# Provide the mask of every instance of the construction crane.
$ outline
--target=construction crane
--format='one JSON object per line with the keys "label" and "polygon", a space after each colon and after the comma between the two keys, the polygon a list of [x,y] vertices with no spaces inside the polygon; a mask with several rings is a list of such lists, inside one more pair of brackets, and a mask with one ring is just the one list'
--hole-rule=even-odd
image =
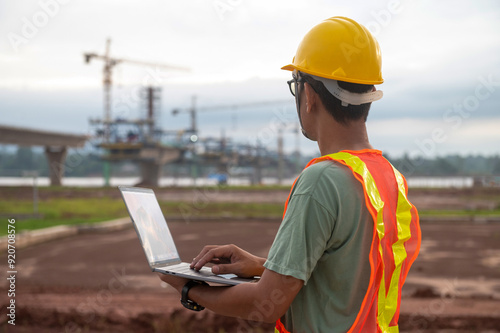
{"label": "construction crane", "polygon": [[120,63],[126,63],[136,65],[148,66],[172,70],[189,71],[189,69],[185,67],[174,66],[140,61],[122,58],[115,58],[110,56],[110,49],[111,39],[107,38],[105,52],[103,55],[92,53],[84,53],[85,63],[89,64],[92,59],[104,60],[103,75],[104,99],[104,117],[102,122],[104,126],[104,131],[105,143],[109,142],[110,130],[110,126],[112,122],[111,115],[111,103],[112,73],[113,68]]}
{"label": "construction crane", "polygon": [[196,104],[196,96],[192,96],[192,106],[188,108],[177,108],[172,110],[172,114],[175,115],[186,112],[190,114],[191,121],[191,128],[187,130],[197,135],[197,112],[215,111],[228,110],[233,110],[239,108],[258,107],[276,104],[285,104],[289,103],[294,100],[289,99],[285,100],[278,100],[264,101],[244,103],[234,104],[217,105],[213,106],[197,107]]}
{"label": "construction crane", "polygon": [[[179,148],[171,147],[162,144],[159,139],[155,138],[155,125],[154,116],[160,89],[151,87],[144,87],[147,104],[147,119],[132,120],[128,119],[120,119],[112,120],[111,100],[112,84],[112,72],[114,67],[122,63],[174,70],[188,71],[188,68],[140,61],[122,58],[110,57],[110,47],[111,41],[108,37],[104,54],[84,53],[84,59],[86,63],[90,63],[92,59],[98,59],[104,61],[103,74],[104,98],[104,119],[91,119],[90,124],[103,126],[97,132],[100,143],[97,145],[106,152],[103,156],[105,185],[109,187],[110,161],[133,160],[141,165],[142,183],[157,186],[162,166],[169,161],[177,159],[181,152]],[[126,135],[126,142],[118,133],[118,127],[135,126],[138,132],[129,130]],[[144,126],[148,127],[148,135],[142,135]],[[114,133],[111,141],[112,132]]]}

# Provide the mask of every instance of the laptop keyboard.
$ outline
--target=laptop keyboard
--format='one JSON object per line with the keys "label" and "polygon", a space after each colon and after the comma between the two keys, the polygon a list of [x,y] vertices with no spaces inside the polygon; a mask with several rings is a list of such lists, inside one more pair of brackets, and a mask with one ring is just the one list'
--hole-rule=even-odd
{"label": "laptop keyboard", "polygon": [[201,276],[205,277],[214,276],[216,275],[212,273],[210,268],[204,267],[199,271],[198,271],[191,269],[189,264],[185,263],[180,263],[180,264],[164,267],[163,268],[169,271],[184,274],[196,276]]}

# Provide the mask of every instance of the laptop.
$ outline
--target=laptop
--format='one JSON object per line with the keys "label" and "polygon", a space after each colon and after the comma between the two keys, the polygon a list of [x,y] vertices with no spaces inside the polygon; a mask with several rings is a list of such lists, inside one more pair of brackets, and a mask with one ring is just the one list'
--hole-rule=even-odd
{"label": "laptop", "polygon": [[199,271],[190,268],[190,264],[181,261],[172,236],[153,190],[144,188],[118,186],[124,201],[148,261],[150,268],[155,272],[174,275],[190,279],[229,285],[235,285],[243,283],[259,281],[256,279],[241,278],[233,274],[226,274],[216,275],[212,273],[210,268],[204,267]]}

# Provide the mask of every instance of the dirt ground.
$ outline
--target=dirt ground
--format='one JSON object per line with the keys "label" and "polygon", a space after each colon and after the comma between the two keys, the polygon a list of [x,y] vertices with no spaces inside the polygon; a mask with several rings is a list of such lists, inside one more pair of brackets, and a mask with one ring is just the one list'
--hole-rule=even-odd
{"label": "dirt ground", "polygon": [[[209,311],[195,313],[184,309],[180,304],[178,294],[160,280],[149,268],[134,230],[129,229],[118,232],[80,235],[37,245],[17,251],[16,308],[16,327],[6,324],[7,280],[3,277],[0,281],[1,291],[0,332],[218,332],[272,332],[272,325],[255,323],[216,315]],[[422,226],[423,239],[421,253],[411,270],[404,288],[401,307],[400,326],[402,332],[500,332],[500,223],[449,223],[426,221]],[[187,262],[196,255],[203,245],[233,243],[261,256],[266,256],[279,225],[279,221],[239,220],[230,221],[197,220],[196,222],[173,222],[169,223],[182,258]],[[482,196],[470,197],[450,191],[447,195],[431,193],[416,193],[412,199],[417,206],[489,205],[496,205],[496,200]],[[215,192],[197,193],[218,201],[235,200],[239,194],[241,200],[285,200],[288,191],[277,191],[272,195],[256,192],[227,195]],[[161,196],[182,198],[186,201],[193,200],[193,190],[171,191],[160,191]],[[5,253],[0,258],[0,272],[7,272],[7,259]]]}

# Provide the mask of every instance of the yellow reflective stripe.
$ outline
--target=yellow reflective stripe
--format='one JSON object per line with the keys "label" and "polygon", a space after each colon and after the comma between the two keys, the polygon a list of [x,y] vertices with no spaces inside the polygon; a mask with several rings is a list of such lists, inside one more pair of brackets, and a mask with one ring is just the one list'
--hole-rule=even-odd
{"label": "yellow reflective stripe", "polygon": [[276,327],[275,329],[275,333],[280,333],[278,329]]}
{"label": "yellow reflective stripe", "polygon": [[[396,213],[398,236],[398,240],[392,245],[392,249],[394,257],[395,270],[392,274],[388,292],[387,293],[385,299],[385,308],[379,308],[379,322],[384,324],[382,328],[384,332],[399,332],[398,326],[389,327],[390,322],[394,316],[397,310],[398,301],[400,292],[399,287],[399,282],[401,274],[402,264],[407,256],[406,250],[404,244],[411,236],[410,224],[412,219],[411,212],[411,205],[406,196],[406,192],[402,175],[392,166],[398,186],[398,200]],[[382,283],[384,293],[379,292],[379,305],[385,294],[385,283]]]}
{"label": "yellow reflective stripe", "polygon": [[379,242],[379,250],[381,258],[382,264],[384,267],[382,271],[382,275],[379,287],[378,296],[378,302],[377,319],[379,326],[384,333],[387,332],[388,326],[389,328],[390,318],[385,317],[385,311],[387,304],[385,284],[385,266],[383,259],[383,252],[381,242]]}
{"label": "yellow reflective stripe", "polygon": [[387,328],[384,332],[391,333],[399,333],[399,326],[395,325],[397,326],[391,326]]}
{"label": "yellow reflective stripe", "polygon": [[412,206],[406,196],[406,192],[402,175],[393,167],[393,169],[398,186],[398,200],[396,213],[398,233],[398,241],[392,245],[394,256],[395,271],[394,271],[391,279],[389,291],[387,297],[391,306],[385,310],[389,312],[387,317],[391,318],[395,315],[397,308],[397,303],[399,296],[399,283],[403,261],[407,258],[407,253],[404,244],[411,236],[411,231],[410,227],[412,219],[411,210]]}

